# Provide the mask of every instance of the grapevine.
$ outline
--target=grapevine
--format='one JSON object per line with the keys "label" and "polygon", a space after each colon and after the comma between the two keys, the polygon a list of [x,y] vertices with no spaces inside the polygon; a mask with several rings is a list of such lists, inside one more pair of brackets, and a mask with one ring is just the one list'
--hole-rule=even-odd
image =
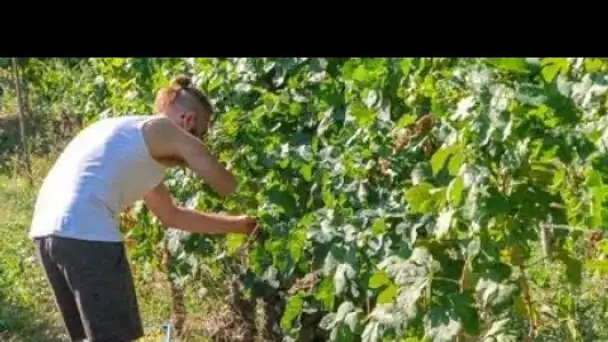
{"label": "grapevine", "polygon": [[[171,254],[170,278],[181,283],[195,283],[202,263],[221,269],[223,280],[229,285],[228,316],[208,329],[216,341],[253,341],[256,334],[268,341],[454,341],[593,340],[608,337],[608,329],[560,324],[558,311],[570,322],[580,322],[581,315],[569,303],[586,288],[585,282],[601,278],[608,269],[603,258],[608,252],[602,236],[608,221],[605,203],[608,192],[606,163],[608,86],[607,59],[528,58],[465,59],[445,58],[288,58],[156,59],[119,58],[82,60],[70,66],[71,74],[58,72],[66,63],[29,59],[24,67],[38,98],[59,96],[50,89],[76,80],[83,87],[68,90],[74,98],[71,109],[90,121],[107,115],[150,114],[153,94],[176,74],[188,72],[211,100],[217,112],[210,135],[205,142],[235,174],[240,183],[236,195],[223,200],[187,169],[169,170],[166,181],[179,204],[204,211],[244,214],[259,217],[261,237],[251,240],[239,236],[213,237],[188,234],[160,224],[142,204],[135,205],[126,234],[135,263],[156,264],[161,248]],[[598,230],[585,238],[575,230],[544,229],[549,224]],[[546,298],[548,284],[560,287],[554,298]],[[265,318],[263,327],[256,326],[254,314]],[[538,268],[540,258],[548,269]]]}

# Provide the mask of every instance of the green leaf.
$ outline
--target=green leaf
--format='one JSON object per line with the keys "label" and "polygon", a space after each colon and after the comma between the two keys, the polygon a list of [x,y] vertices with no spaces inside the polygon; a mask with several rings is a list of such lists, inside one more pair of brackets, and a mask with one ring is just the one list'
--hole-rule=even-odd
{"label": "green leaf", "polygon": [[581,332],[579,331],[577,326],[578,322],[573,319],[567,319],[567,325],[571,340],[574,341],[578,341],[583,340]]}
{"label": "green leaf", "polygon": [[328,187],[324,187],[321,194],[322,199],[325,204],[326,207],[331,208],[335,206],[336,204],[336,198],[333,193]]}
{"label": "green leaf", "polygon": [[417,185],[407,190],[405,197],[407,202],[411,207],[414,212],[425,213],[430,212],[433,208],[434,203],[433,198],[431,192],[434,189],[432,185],[426,182],[422,182]]}
{"label": "green leaf", "polygon": [[379,326],[379,323],[376,321],[370,321],[365,327],[363,332],[361,336],[361,341],[364,342],[376,342],[380,341],[381,334]]}
{"label": "green leaf", "polygon": [[469,260],[477,256],[479,253],[481,249],[481,244],[479,240],[471,240],[467,246],[467,257]]}
{"label": "green leaf", "polygon": [[[430,281],[428,277],[420,277],[416,279],[411,283],[404,284],[398,281],[401,279],[397,276],[396,280],[401,287],[396,303],[397,308],[407,317],[414,318],[417,314],[417,303],[424,294],[425,287],[426,289]],[[417,272],[414,270],[407,270],[411,272]]]}
{"label": "green leaf", "polygon": [[454,310],[459,318],[465,332],[470,335],[477,335],[481,330],[481,323],[479,315],[475,307],[475,300],[470,292],[464,292],[460,293],[452,294],[451,299]]}
{"label": "green leaf", "polygon": [[350,301],[345,301],[340,304],[336,313],[336,321],[340,322],[344,320],[346,318],[347,314],[352,312],[356,310],[354,304]]}
{"label": "green leaf", "polygon": [[599,186],[594,188],[590,189],[591,197],[590,205],[589,206],[590,210],[591,222],[591,228],[601,228],[603,223],[603,216],[602,214],[604,209],[602,205],[606,196],[606,187]]}
{"label": "green leaf", "polygon": [[480,305],[487,307],[493,307],[506,304],[512,301],[514,296],[517,292],[518,287],[511,283],[499,283],[498,277],[495,275],[490,278],[480,278],[477,283],[476,290],[477,294],[481,300]]}
{"label": "green leaf", "polygon": [[329,312],[322,318],[319,324],[319,327],[324,330],[328,331],[332,330],[335,326],[337,322],[336,321],[336,313],[332,312]]}
{"label": "green leaf", "polygon": [[569,64],[567,58],[546,58],[542,60],[541,64],[543,67],[541,73],[544,79],[547,83],[551,83],[559,73],[566,73],[569,68]]}
{"label": "green leaf", "polygon": [[266,268],[260,278],[260,280],[261,280],[270,286],[274,289],[277,289],[280,285],[278,277],[279,270],[275,267],[271,265],[271,266]]}
{"label": "green leaf", "polygon": [[375,90],[371,89],[372,90],[368,90],[368,94],[367,97],[364,102],[368,108],[373,108],[376,106],[378,99],[378,94]]}
{"label": "green leaf", "polygon": [[376,271],[370,279],[369,282],[369,287],[373,289],[376,289],[381,287],[386,284],[390,283],[390,279],[387,274],[385,270],[381,269],[377,271]]}
{"label": "green leaf", "polygon": [[464,159],[464,153],[461,151],[457,151],[452,157],[449,162],[448,166],[449,174],[453,176],[454,176],[458,175],[459,170],[463,163]]}
{"label": "green leaf", "polygon": [[438,97],[434,96],[433,97],[431,101],[431,111],[434,115],[439,116],[443,116],[445,113],[445,109],[443,104],[439,101]]}
{"label": "green leaf", "polygon": [[298,262],[302,257],[305,251],[306,237],[306,232],[303,228],[299,230],[295,230],[290,233],[289,245],[290,251],[290,255],[294,262]]}
{"label": "green leaf", "polygon": [[524,58],[491,58],[487,61],[493,65],[500,69],[508,71],[523,73],[528,73],[531,71],[528,64]]}
{"label": "green leaf", "polygon": [[351,113],[358,125],[363,128],[368,128],[372,125],[376,118],[375,114],[372,110],[362,106],[356,105],[351,105]]}
{"label": "green leaf", "polygon": [[608,260],[587,260],[585,264],[585,268],[589,269],[590,271],[594,271],[604,275],[608,274]]}
{"label": "green leaf", "polygon": [[[358,316],[361,311],[361,309],[355,307],[351,301],[344,301],[338,308],[332,323],[331,321],[324,324],[325,327],[332,327],[332,330],[330,334],[330,340],[335,341],[351,341],[353,338],[353,334],[357,329],[359,319]],[[330,318],[326,319],[329,321]]]}
{"label": "green leaf", "polygon": [[312,179],[312,166],[309,164],[305,164],[300,168],[300,172],[306,181],[310,182]]}
{"label": "green leaf", "polygon": [[594,72],[598,72],[602,70],[603,63],[600,59],[594,58],[586,58],[585,57],[584,62],[585,71],[590,73]]}
{"label": "green leaf", "polygon": [[415,115],[410,115],[412,114],[408,115],[403,115],[397,123],[396,126],[397,129],[400,129],[412,124],[416,122],[416,118]]}
{"label": "green leaf", "polygon": [[410,72],[412,66],[413,58],[402,58],[400,62],[401,71],[403,72],[404,76],[408,76]]}
{"label": "green leaf", "polygon": [[361,182],[359,185],[357,192],[357,198],[361,203],[365,203],[367,199],[368,193],[367,189],[365,184]]}
{"label": "green leaf", "polygon": [[126,62],[126,59],[124,58],[112,58],[112,65],[119,68],[123,67]]}
{"label": "green leaf", "polygon": [[303,307],[304,302],[302,296],[299,294],[294,296],[289,299],[286,305],[285,310],[280,323],[282,328],[286,330],[291,330],[293,327],[293,321],[301,315]]}
{"label": "green leaf", "polygon": [[228,254],[230,255],[234,255],[238,249],[238,248],[242,246],[246,239],[246,236],[242,234],[227,234],[226,238],[227,250]]}
{"label": "green leaf", "polygon": [[486,266],[486,271],[490,279],[496,282],[502,282],[508,279],[512,272],[512,267],[508,264],[501,262],[497,262]]}
{"label": "green leaf", "polygon": [[581,261],[572,257],[568,255],[563,252],[557,254],[556,259],[562,260],[566,266],[566,277],[569,282],[574,285],[579,286],[582,284],[582,277],[583,265]]}
{"label": "green leaf", "polygon": [[435,232],[435,236],[438,238],[443,238],[448,232],[451,225],[452,219],[455,212],[453,209],[448,209],[440,214],[439,218],[437,222],[437,228]]}
{"label": "green leaf", "polygon": [[455,146],[450,146],[448,147],[443,147],[434,153],[431,159],[432,172],[435,177],[443,167],[448,157],[456,151],[457,147]]}
{"label": "green leaf", "polygon": [[456,207],[459,206],[462,201],[462,197],[464,182],[463,178],[459,176],[459,177],[453,179],[450,183],[448,187],[447,194],[449,203]]}
{"label": "green leaf", "polygon": [[361,82],[363,82],[367,80],[369,76],[369,74],[366,69],[364,65],[361,64],[355,69],[352,76],[354,80]]}
{"label": "green leaf", "polygon": [[345,317],[343,321],[345,325],[350,329],[349,334],[346,334],[345,338],[348,338],[344,341],[348,341],[352,340],[353,335],[351,334],[356,332],[359,321],[358,312],[349,312]]}
{"label": "green leaf", "polygon": [[558,64],[553,64],[546,66],[542,69],[542,73],[541,71],[543,77],[547,83],[551,83],[555,78],[559,72],[561,68]]}
{"label": "green leaf", "polygon": [[457,336],[461,328],[461,324],[447,313],[445,309],[441,307],[433,306],[427,313],[425,317],[425,331],[427,336],[432,339],[433,342],[453,342],[453,338]]}
{"label": "green leaf", "polygon": [[394,284],[391,283],[391,284],[378,295],[378,300],[377,298],[378,303],[383,304],[395,303],[394,302],[399,288]]}
{"label": "green leaf", "polygon": [[294,216],[297,209],[297,204],[295,199],[289,192],[280,190],[276,185],[275,187],[268,189],[265,194],[271,202],[276,204],[283,209],[285,214],[288,216]]}
{"label": "green leaf", "polygon": [[315,298],[322,304],[324,309],[328,311],[332,311],[334,307],[335,300],[333,279],[330,277],[325,277],[321,282],[318,287],[315,294]]}
{"label": "green leaf", "polygon": [[601,173],[596,170],[590,169],[589,169],[585,171],[586,180],[586,184],[591,187],[599,187],[603,185],[602,177]]}
{"label": "green leaf", "polygon": [[354,273],[354,271],[349,264],[339,264],[336,269],[336,272],[334,277],[334,281],[335,291],[336,295],[341,295],[345,290],[349,273]]}
{"label": "green leaf", "polygon": [[384,218],[378,218],[380,219],[376,219],[372,225],[372,231],[374,234],[375,235],[379,235],[385,233],[387,228],[386,225]]}
{"label": "green leaf", "polygon": [[299,115],[302,111],[302,105],[296,102],[293,102],[289,104],[289,110],[290,114],[295,115]]}
{"label": "green leaf", "polygon": [[492,341],[493,340],[500,341],[500,339],[501,333],[505,333],[507,331],[507,327],[510,322],[511,322],[512,318],[508,317],[507,318],[503,318],[498,320],[493,321],[490,327],[486,333],[484,335],[485,338],[488,338],[493,337]]}

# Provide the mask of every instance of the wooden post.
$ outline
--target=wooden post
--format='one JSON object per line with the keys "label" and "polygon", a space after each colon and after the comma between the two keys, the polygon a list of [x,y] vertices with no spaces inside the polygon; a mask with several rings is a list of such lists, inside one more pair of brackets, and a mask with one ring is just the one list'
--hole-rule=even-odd
{"label": "wooden post", "polygon": [[25,122],[24,105],[22,100],[21,91],[21,85],[19,73],[19,68],[17,62],[17,58],[13,57],[12,62],[13,69],[15,82],[15,86],[19,111],[20,134],[21,138],[21,142],[23,153],[23,161],[25,165],[28,180],[31,186],[33,184],[32,172],[28,150],[26,134],[25,129]]}
{"label": "wooden post", "polygon": [[[21,74],[20,75],[20,85],[22,85],[22,97],[23,101],[22,101],[24,108],[24,117],[27,122],[31,125],[32,121],[31,121],[33,118],[33,114],[30,100],[29,95],[29,91],[27,82],[27,78]],[[26,126],[25,128],[26,132],[28,129]],[[31,126],[29,127],[31,130]]]}

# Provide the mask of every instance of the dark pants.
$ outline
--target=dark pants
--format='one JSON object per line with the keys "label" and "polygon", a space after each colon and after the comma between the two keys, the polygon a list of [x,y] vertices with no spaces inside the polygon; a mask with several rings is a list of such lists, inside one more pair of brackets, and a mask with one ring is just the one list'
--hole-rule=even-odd
{"label": "dark pants", "polygon": [[41,263],[54,294],[55,301],[62,315],[65,326],[71,341],[79,341],[86,338],[91,342],[111,341],[122,342],[132,341],[144,336],[132,277],[123,243],[99,242],[63,238],[50,236],[34,239]]}

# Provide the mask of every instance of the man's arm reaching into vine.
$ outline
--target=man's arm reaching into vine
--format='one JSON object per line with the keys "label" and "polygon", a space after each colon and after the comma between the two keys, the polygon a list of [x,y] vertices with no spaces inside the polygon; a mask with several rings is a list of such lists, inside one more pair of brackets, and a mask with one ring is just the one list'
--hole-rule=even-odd
{"label": "man's arm reaching into vine", "polygon": [[178,229],[194,233],[205,234],[220,234],[235,233],[250,234],[254,230],[257,223],[256,219],[245,216],[237,216],[214,214],[203,213],[177,206],[174,202],[168,189],[162,182],[144,197],[145,204],[154,213],[164,226]]}

